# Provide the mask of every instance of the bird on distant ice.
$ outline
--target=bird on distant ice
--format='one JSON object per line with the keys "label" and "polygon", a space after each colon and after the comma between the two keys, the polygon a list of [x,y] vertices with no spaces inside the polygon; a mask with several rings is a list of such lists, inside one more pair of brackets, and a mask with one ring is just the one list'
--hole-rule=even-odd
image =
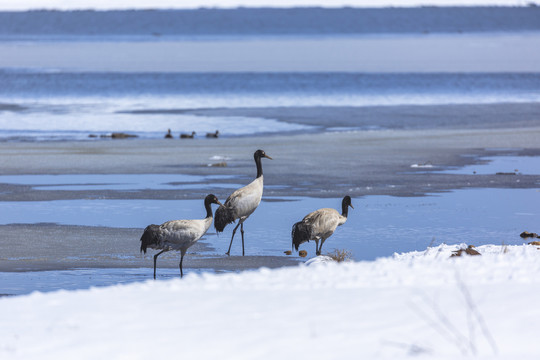
{"label": "bird on distant ice", "polygon": [[206,133],[206,137],[209,138],[218,138],[219,136],[219,130],[216,130],[215,133]]}
{"label": "bird on distant ice", "polygon": [[154,256],[154,280],[156,277],[156,265],[158,256],[167,251],[174,250],[181,252],[181,259],[179,265],[181,277],[183,276],[183,272],[182,265],[184,256],[188,248],[195,244],[207,231],[210,227],[213,219],[211,204],[215,204],[222,205],[215,195],[210,194],[205,197],[204,204],[207,213],[205,219],[183,220],[176,220],[168,221],[160,225],[150,225],[146,227],[140,240],[141,244],[140,251],[146,253],[147,248],[162,250]]}
{"label": "bird on distant ice", "polygon": [[263,192],[263,174],[261,158],[273,159],[262,150],[257,150],[254,154],[254,158],[257,170],[257,176],[251,183],[233,192],[227,199],[224,205],[221,205],[216,211],[214,225],[218,233],[223,231],[226,225],[234,222],[238,219],[239,221],[233,231],[229,248],[226,254],[230,256],[230,251],[237,228],[240,226],[242,241],[242,255],[245,256],[244,243],[244,236],[243,223],[255,210],[258,206],[261,200]]}
{"label": "bird on distant ice", "polygon": [[[350,196],[345,196],[342,201],[342,212],[341,214],[336,210],[332,208],[323,208],[310,213],[304,217],[302,221],[295,223],[292,228],[292,244],[297,252],[302,243],[314,240],[316,244],[316,255],[320,255],[325,240],[333,234],[337,227],[343,225],[347,220],[349,206],[354,209],[352,205]],[[321,241],[320,248],[319,245],[319,241]]]}
{"label": "bird on distant ice", "polygon": [[191,134],[188,134],[184,133],[180,135],[180,138],[183,139],[193,139],[196,134],[195,130],[194,132],[193,130]]}
{"label": "bird on distant ice", "polygon": [[172,139],[173,137],[172,132],[171,134],[171,129],[168,129],[168,131],[166,135],[163,137],[167,139]]}

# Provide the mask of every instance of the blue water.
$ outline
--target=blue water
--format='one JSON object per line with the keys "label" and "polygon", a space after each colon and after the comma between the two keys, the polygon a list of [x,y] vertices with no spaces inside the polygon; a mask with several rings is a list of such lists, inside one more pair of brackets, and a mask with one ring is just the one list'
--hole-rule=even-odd
{"label": "blue water", "polygon": [[243,97],[272,96],[279,94],[300,94],[307,99],[317,96],[368,96],[377,95],[388,98],[416,94],[420,97],[451,96],[482,96],[502,99],[523,97],[537,100],[540,95],[540,73],[455,74],[404,74],[312,73],[135,73],[45,73],[37,71],[0,71],[0,97],[29,98],[102,97],[185,96],[226,96],[230,94]]}
{"label": "blue water", "polygon": [[432,173],[436,173],[476,175],[512,174],[529,175],[540,175],[540,157],[524,156],[500,156],[498,157],[483,157],[479,159],[482,163],[473,165],[468,165],[463,167],[437,171],[433,171]]}
{"label": "blue water", "polygon": [[[405,198],[385,196],[374,196],[353,199],[354,209],[350,209],[347,223],[337,229],[334,235],[324,245],[323,252],[330,252],[334,249],[350,249],[355,260],[369,260],[399,252],[422,250],[432,244],[446,244],[467,243],[476,245],[493,244],[521,244],[525,241],[518,236],[522,231],[536,228],[540,215],[540,191],[536,189],[470,189],[414,198]],[[0,224],[53,223],[64,225],[98,226],[142,229],[152,223],[162,223],[169,220],[196,218],[204,216],[200,200],[82,200],[69,200],[13,202],[0,202],[0,211],[3,215]],[[257,210],[244,224],[247,256],[279,256],[291,248],[291,226],[310,212],[323,207],[340,208],[341,199],[289,197],[285,198],[265,198]],[[227,249],[234,225],[230,225],[218,238],[213,233],[213,227],[204,239],[216,252],[208,255],[223,255]],[[237,255],[241,252],[241,241],[233,243],[232,254]],[[301,245],[314,257],[314,242]],[[137,254],[138,246],[135,238],[133,249],[126,249],[126,254]]]}
{"label": "blue water", "polygon": [[[478,246],[488,244],[503,245],[519,245],[527,242],[518,235],[526,229],[535,229],[540,218],[540,192],[536,189],[470,189],[416,198],[400,198],[385,196],[375,196],[353,199],[354,209],[350,209],[348,221],[336,231],[323,245],[322,254],[330,253],[337,249],[350,251],[354,259],[360,261],[414,250],[421,251],[430,246],[465,243]],[[191,209],[202,206],[199,200],[166,201],[144,200],[68,200],[48,202],[10,203],[0,202],[0,211],[9,208],[9,217],[0,219],[0,224],[30,221],[42,221],[73,225],[77,224],[140,227],[141,229],[150,222],[158,223],[170,218],[203,216],[203,209],[197,216]],[[273,199],[286,201],[263,201],[257,210],[245,223],[245,247],[247,256],[284,256],[283,251],[291,249],[290,231],[293,223],[300,220],[306,214],[320,207],[339,207],[340,199],[297,198]],[[46,292],[62,289],[69,290],[126,283],[151,279],[151,256],[145,268],[74,269],[51,271],[11,272],[0,273],[2,280],[0,294],[20,295],[36,291]],[[221,236],[215,236],[213,228],[200,240],[213,248],[207,255],[211,257],[225,256],[232,230],[230,225]],[[178,268],[158,267],[159,279],[178,278]],[[188,275],[217,271],[211,268],[205,269],[191,268],[189,258],[184,264],[184,273]],[[301,244],[300,249],[308,252],[308,259],[315,256],[315,242]],[[238,235],[231,249],[231,255],[241,255],[241,241]],[[134,239],[133,249],[124,249],[126,256],[138,256],[138,239]],[[294,258],[303,261],[295,253]]]}
{"label": "blue water", "polygon": [[[220,129],[222,136],[237,136],[278,132],[283,133],[305,130],[318,130],[308,123],[299,124],[282,122],[272,118],[201,116],[184,113],[188,109],[209,108],[303,106],[378,106],[511,103],[540,102],[540,73],[450,74],[429,74],[284,73],[91,73],[0,70],[0,140],[30,140],[87,139],[90,133],[101,135],[117,131],[130,132],[145,138],[161,138],[169,127],[176,133],[196,131],[200,135]],[[376,128],[378,123],[367,124]],[[406,123],[399,125],[407,128]]]}

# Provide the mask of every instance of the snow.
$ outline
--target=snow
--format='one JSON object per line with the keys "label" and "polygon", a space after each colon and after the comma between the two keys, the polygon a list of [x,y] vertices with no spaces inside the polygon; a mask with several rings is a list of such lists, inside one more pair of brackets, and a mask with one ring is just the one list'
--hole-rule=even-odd
{"label": "snow", "polygon": [[467,245],[443,245],[420,252],[413,252],[367,262],[333,263],[322,257],[296,267],[225,274],[189,274],[182,279],[153,281],[85,290],[42,293],[0,299],[0,359],[98,359],[194,358],[199,359],[292,359],[409,358],[422,355],[431,359],[451,359],[473,356],[483,359],[537,359],[540,355],[540,347],[535,337],[540,327],[540,252],[537,246],[481,246],[476,248],[482,256],[449,257],[453,252]]}
{"label": "snow", "polygon": [[422,6],[473,6],[477,5],[486,6],[525,6],[535,1],[525,0],[401,0],[276,0],[186,0],[181,1],[173,0],[75,0],[68,1],[62,0],[0,0],[0,10],[56,9],[64,10],[83,9],[96,9],[100,10],[115,9],[182,9],[205,7],[233,8],[241,6],[250,7],[287,7],[310,6],[337,7],[349,6],[354,7],[381,7],[394,6],[399,7]]}

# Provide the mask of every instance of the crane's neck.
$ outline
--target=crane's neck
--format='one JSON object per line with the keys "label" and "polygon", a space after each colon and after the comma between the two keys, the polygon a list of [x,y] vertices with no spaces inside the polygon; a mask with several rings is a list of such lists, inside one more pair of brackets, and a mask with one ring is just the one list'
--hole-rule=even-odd
{"label": "crane's neck", "polygon": [[209,201],[205,201],[206,217],[207,218],[212,218],[213,216],[211,205],[211,202]]}
{"label": "crane's neck", "polygon": [[263,176],[263,171],[262,167],[261,158],[260,156],[255,156],[255,161],[257,169],[257,174],[256,178]]}
{"label": "crane's neck", "polygon": [[346,218],[348,217],[348,209],[349,205],[344,202],[342,204],[342,213],[341,215]]}

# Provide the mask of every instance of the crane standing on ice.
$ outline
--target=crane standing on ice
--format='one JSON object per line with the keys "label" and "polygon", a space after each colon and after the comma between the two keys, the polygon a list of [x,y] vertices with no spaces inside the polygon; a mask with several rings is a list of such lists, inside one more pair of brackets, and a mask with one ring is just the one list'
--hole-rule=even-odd
{"label": "crane standing on ice", "polygon": [[[347,220],[349,206],[354,209],[351,203],[351,196],[345,196],[342,201],[342,212],[340,215],[337,210],[330,208],[323,208],[310,213],[303,218],[303,220],[294,224],[292,230],[292,243],[296,251],[302,243],[314,240],[316,244],[316,255],[320,255],[325,240],[333,234],[337,227],[343,225]],[[320,247],[318,246],[320,240],[321,242]]]}
{"label": "crane standing on ice", "polygon": [[233,192],[227,199],[224,205],[221,205],[216,211],[214,225],[218,233],[223,231],[226,225],[234,222],[238,219],[240,220],[233,231],[229,248],[226,254],[230,255],[231,246],[237,229],[240,225],[242,240],[242,256],[245,256],[244,243],[244,236],[243,223],[255,210],[258,206],[261,200],[263,192],[263,172],[261,162],[261,158],[273,159],[262,150],[257,150],[254,154],[254,158],[257,170],[257,175],[254,181],[247,185]]}
{"label": "crane standing on ice", "polygon": [[204,204],[207,214],[204,219],[186,220],[174,220],[166,222],[160,225],[150,225],[146,227],[140,240],[141,244],[140,251],[146,253],[147,248],[162,250],[154,256],[154,280],[156,277],[156,269],[157,257],[164,252],[172,250],[176,250],[181,252],[181,258],[179,266],[181,277],[183,276],[182,262],[187,249],[197,242],[207,231],[211,225],[213,218],[211,204],[217,204],[222,205],[214,194],[208,194],[204,200]]}

